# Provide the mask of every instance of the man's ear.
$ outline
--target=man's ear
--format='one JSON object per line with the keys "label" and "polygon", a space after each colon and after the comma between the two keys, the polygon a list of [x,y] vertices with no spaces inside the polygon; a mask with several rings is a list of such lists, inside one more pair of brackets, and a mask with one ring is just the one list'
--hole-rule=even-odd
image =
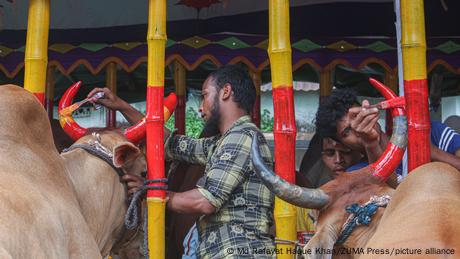
{"label": "man's ear", "polygon": [[232,86],[228,83],[226,84],[225,84],[221,90],[222,94],[222,99],[225,100],[226,100],[232,96],[233,94]]}
{"label": "man's ear", "polygon": [[127,162],[132,160],[138,157],[141,152],[139,148],[130,142],[124,142],[117,145],[113,148],[113,163],[116,167],[120,168],[121,167]]}

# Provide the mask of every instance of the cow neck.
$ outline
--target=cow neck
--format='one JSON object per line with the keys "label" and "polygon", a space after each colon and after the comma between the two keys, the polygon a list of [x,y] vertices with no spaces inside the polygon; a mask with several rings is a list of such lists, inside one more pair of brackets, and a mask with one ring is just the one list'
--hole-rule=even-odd
{"label": "cow neck", "polygon": [[[108,167],[100,167],[101,163],[95,163],[96,160],[88,158],[94,156],[108,164],[113,168],[107,161],[107,159],[101,159],[101,157],[90,153],[79,144],[73,144],[74,148],[71,148],[61,154],[66,162],[66,167],[71,181],[74,187],[77,198],[81,208],[82,213],[100,250],[103,255],[109,252],[115,242],[116,237],[122,232],[123,226],[123,216],[119,213],[126,210],[126,185],[121,185],[117,176],[118,181],[115,181],[115,174],[107,172]],[[111,157],[106,148],[101,149],[101,144],[97,153],[107,153],[106,157]],[[87,146],[90,144],[81,144]]]}

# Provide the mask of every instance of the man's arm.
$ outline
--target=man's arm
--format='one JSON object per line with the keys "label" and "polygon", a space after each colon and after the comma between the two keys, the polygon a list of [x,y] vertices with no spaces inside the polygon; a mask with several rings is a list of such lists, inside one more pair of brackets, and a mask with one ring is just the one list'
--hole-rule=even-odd
{"label": "man's arm", "polygon": [[431,156],[431,161],[435,161],[447,163],[451,165],[460,171],[460,149],[458,149],[454,155],[444,151],[431,144],[430,146]]}
{"label": "man's arm", "polygon": [[207,215],[215,212],[216,209],[196,188],[189,191],[183,192],[182,193],[170,192],[169,193],[168,209],[179,213],[196,214],[202,215],[203,214]]}
{"label": "man's arm", "polygon": [[87,95],[90,97],[99,92],[104,92],[104,97],[95,102],[101,104],[110,109],[120,111],[130,124],[135,124],[143,119],[144,115],[129,104],[114,94],[107,88],[95,88]]}

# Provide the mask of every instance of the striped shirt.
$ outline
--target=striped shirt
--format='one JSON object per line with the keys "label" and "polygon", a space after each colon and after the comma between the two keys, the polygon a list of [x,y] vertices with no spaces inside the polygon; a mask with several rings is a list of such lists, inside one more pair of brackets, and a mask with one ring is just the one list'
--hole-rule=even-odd
{"label": "striped shirt", "polygon": [[[274,196],[263,184],[254,171],[251,158],[252,135],[260,130],[250,121],[250,116],[243,116],[235,122],[227,132],[221,136],[197,139],[185,136],[174,136],[167,140],[165,149],[167,157],[195,164],[200,164],[206,166],[203,178],[198,181],[197,186],[198,191],[216,208],[216,213],[202,216],[197,224],[199,238],[197,254],[199,258],[241,258],[242,255],[246,258],[274,258],[276,255],[259,254],[252,252],[262,248],[272,251],[275,247],[273,237],[269,235],[269,229],[273,222],[273,214]],[[265,139],[260,135],[260,152],[266,164],[272,167],[272,159],[270,151]],[[239,250],[244,254],[238,254]]]}
{"label": "striped shirt", "polygon": [[460,135],[455,131],[446,125],[436,121],[431,121],[431,143],[440,149],[446,152],[453,154],[460,148]]}

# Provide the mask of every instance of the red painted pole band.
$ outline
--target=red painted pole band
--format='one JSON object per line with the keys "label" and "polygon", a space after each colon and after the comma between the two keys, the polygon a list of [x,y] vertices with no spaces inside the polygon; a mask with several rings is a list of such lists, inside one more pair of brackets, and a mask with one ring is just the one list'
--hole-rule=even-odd
{"label": "red painted pole band", "polygon": [[177,106],[175,110],[175,127],[177,130],[177,134],[181,135],[185,135],[185,131],[186,131],[185,127],[186,105],[186,96],[178,96],[177,99]]}
{"label": "red painted pole band", "polygon": [[46,104],[45,103],[45,93],[33,93],[42,105]]}
{"label": "red painted pole band", "polygon": [[428,107],[428,90],[426,78],[421,80],[405,80],[404,85],[406,101],[406,107],[408,114],[408,168],[409,172],[421,165],[430,162],[430,119]]}
{"label": "red painted pole band", "polygon": [[293,87],[277,87],[273,89],[274,111],[274,129],[275,153],[275,170],[280,177],[291,183],[295,183],[295,155],[296,133],[296,128],[294,112],[294,108]]}
{"label": "red painted pole band", "polygon": [[[147,89],[147,106],[146,117],[147,157],[148,155],[147,164],[148,169],[147,176],[148,180],[163,178],[165,177],[164,168],[164,145],[163,141],[164,135],[164,114],[163,101],[164,87],[150,86]],[[156,197],[164,199],[165,197],[165,190],[148,190],[147,197]],[[149,186],[164,186],[166,183],[153,183]]]}
{"label": "red painted pole band", "polygon": [[260,128],[261,117],[260,104],[260,95],[256,95],[256,98],[255,103],[253,109],[252,119],[255,125]]}
{"label": "red painted pole band", "polygon": [[53,119],[54,105],[54,101],[51,99],[46,98],[45,101],[45,105],[48,115],[49,119],[51,120]]}

